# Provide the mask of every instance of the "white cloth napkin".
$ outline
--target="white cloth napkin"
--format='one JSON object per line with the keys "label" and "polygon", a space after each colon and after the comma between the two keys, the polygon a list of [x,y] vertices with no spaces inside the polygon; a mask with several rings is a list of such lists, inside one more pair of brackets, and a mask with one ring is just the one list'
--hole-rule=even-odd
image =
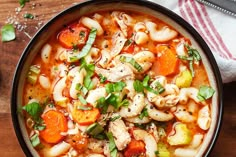
{"label": "white cloth napkin", "polygon": [[214,55],[218,65],[222,78],[224,84],[229,82],[236,81],[236,18],[204,5],[194,0],[149,0],[159,4],[173,11],[179,15],[183,18],[194,27],[207,43]]}

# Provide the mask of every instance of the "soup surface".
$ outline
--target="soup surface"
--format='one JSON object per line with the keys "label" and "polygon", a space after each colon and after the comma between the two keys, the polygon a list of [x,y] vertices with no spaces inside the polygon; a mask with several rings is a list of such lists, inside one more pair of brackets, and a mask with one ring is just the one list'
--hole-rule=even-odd
{"label": "soup surface", "polygon": [[184,156],[195,156],[200,148],[211,123],[211,98],[215,91],[210,86],[206,72],[199,53],[189,39],[163,21],[151,16],[129,11],[105,11],[84,16],[69,24],[52,37],[40,50],[30,66],[24,87],[24,104],[22,108],[30,140],[40,156],[67,156],[110,157],[122,156],[129,157],[136,156],[159,157]]}

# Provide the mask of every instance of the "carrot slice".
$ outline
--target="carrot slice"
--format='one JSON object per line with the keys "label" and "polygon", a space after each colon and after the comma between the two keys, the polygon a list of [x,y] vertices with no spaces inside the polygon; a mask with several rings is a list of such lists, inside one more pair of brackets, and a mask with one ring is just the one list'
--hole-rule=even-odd
{"label": "carrot slice", "polygon": [[97,108],[93,108],[90,110],[83,110],[75,108],[74,108],[72,112],[73,119],[79,124],[82,125],[88,125],[94,123],[100,115],[100,113],[98,109]]}
{"label": "carrot slice", "polygon": [[145,145],[142,141],[135,140],[131,140],[131,141],[128,145],[126,150],[125,151],[124,156],[126,157],[130,157],[139,155],[146,152]]}
{"label": "carrot slice", "polygon": [[40,136],[45,142],[50,143],[57,143],[63,139],[65,137],[61,135],[61,132],[66,132],[68,130],[67,125],[67,120],[65,116],[60,112],[54,110],[50,110],[43,114],[42,119],[43,119],[45,124],[46,124],[46,128],[44,130],[40,131]]}
{"label": "carrot slice", "polygon": [[69,138],[69,142],[72,147],[77,150],[78,153],[81,153],[85,151],[87,147],[88,143],[88,137],[84,136],[80,133],[79,133],[75,135],[71,135]]}
{"label": "carrot slice", "polygon": [[157,62],[155,62],[153,70],[156,74],[160,75],[164,75],[165,76],[178,73],[179,59],[177,57],[175,50],[173,48],[166,45],[159,45],[157,48],[157,53],[158,51],[157,58]]}
{"label": "carrot slice", "polygon": [[88,29],[78,24],[72,24],[70,25],[59,33],[58,38],[59,41],[62,46],[66,48],[72,48],[77,46],[78,47],[84,45],[85,45],[86,42],[88,37],[89,31]]}

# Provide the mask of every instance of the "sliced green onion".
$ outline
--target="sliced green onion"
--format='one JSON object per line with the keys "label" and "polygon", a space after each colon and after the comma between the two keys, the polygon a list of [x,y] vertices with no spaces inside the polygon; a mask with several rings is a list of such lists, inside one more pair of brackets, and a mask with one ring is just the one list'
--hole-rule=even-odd
{"label": "sliced green onion", "polygon": [[143,70],[141,65],[138,64],[138,62],[136,62],[133,58],[124,56],[120,56],[120,60],[121,62],[125,62],[129,63],[139,72],[141,72]]}
{"label": "sliced green onion", "polygon": [[36,135],[33,135],[30,139],[32,146],[35,147],[39,145],[40,144],[40,140],[38,134],[34,134]]}
{"label": "sliced green onion", "polygon": [[82,48],[81,52],[77,55],[77,59],[80,59],[86,56],[89,52],[91,48],[93,43],[94,43],[96,37],[97,29],[93,28],[92,28],[88,37],[88,39],[85,46]]}

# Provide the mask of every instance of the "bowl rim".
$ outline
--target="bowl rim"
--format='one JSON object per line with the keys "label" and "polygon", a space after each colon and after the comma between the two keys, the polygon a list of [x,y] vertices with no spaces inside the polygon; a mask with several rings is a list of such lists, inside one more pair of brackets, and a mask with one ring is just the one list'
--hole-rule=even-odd
{"label": "bowl rim", "polygon": [[180,16],[167,8],[156,3],[150,1],[144,0],[99,0],[87,0],[78,3],[78,4],[69,7],[60,12],[54,16],[50,19],[40,28],[29,42],[23,51],[22,55],[21,55],[15,70],[13,77],[11,92],[11,114],[14,130],[17,137],[20,145],[26,156],[33,156],[24,139],[20,128],[18,116],[17,101],[16,96],[17,98],[18,85],[20,78],[21,71],[23,70],[25,60],[26,60],[29,53],[29,49],[34,43],[37,39],[41,32],[42,32],[58,18],[62,17],[63,15],[73,11],[91,4],[95,4],[100,5],[110,3],[125,3],[137,5],[144,5],[144,6],[161,13],[167,16],[173,20],[185,29],[189,33],[193,36],[203,51],[209,61],[209,65],[210,65],[215,78],[216,86],[218,90],[218,110],[217,108],[218,113],[217,117],[218,117],[214,130],[214,135],[212,135],[210,144],[207,147],[204,153],[204,156],[208,156],[212,150],[216,142],[220,129],[222,121],[223,113],[223,85],[222,80],[218,66],[214,57],[210,49],[204,40],[196,30],[187,22]]}

